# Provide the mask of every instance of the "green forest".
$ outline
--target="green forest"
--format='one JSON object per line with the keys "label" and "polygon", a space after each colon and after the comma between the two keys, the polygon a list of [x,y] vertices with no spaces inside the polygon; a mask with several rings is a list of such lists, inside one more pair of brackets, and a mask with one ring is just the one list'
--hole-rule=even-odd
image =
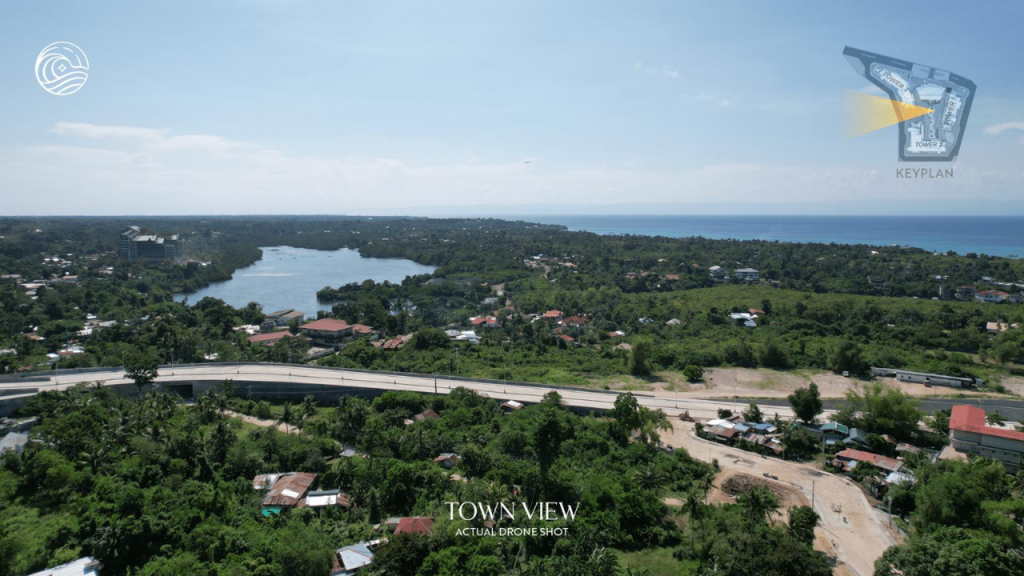
{"label": "green forest", "polygon": [[[25,412],[40,419],[23,454],[0,457],[0,574],[15,576],[90,554],[103,561],[104,574],[173,575],[253,574],[284,575],[327,574],[333,549],[353,542],[386,536],[374,527],[390,516],[428,516],[437,520],[431,535],[399,535],[377,549],[369,575],[631,575],[652,567],[661,574],[831,575],[830,562],[811,548],[818,516],[808,507],[791,508],[785,525],[773,520],[780,507],[772,492],[756,487],[729,504],[710,504],[705,500],[718,466],[660,446],[660,433],[669,425],[663,414],[640,407],[630,394],[620,395],[611,413],[576,416],[552,392],[539,404],[505,414],[494,401],[460,388],[445,397],[388,391],[372,400],[343,396],[335,405],[319,406],[310,397],[300,404],[269,406],[265,402],[238,397],[231,382],[187,405],[165,392],[122,398],[106,388],[86,387],[35,396]],[[982,458],[965,463],[922,458],[907,459],[919,482],[894,489],[893,506],[909,536],[908,544],[890,548],[878,562],[875,574],[889,574],[892,566],[910,575],[962,574],[966,576],[1020,573],[1024,518],[1024,472],[1011,478],[1000,464]],[[446,502],[476,502],[555,501],[579,504],[575,520],[557,523],[569,532],[563,537],[458,536],[459,529],[483,524],[450,518]],[[279,515],[262,515],[254,475],[287,470],[317,473],[317,488],[343,490],[354,505],[350,508],[288,509]],[[268,415],[302,429],[298,436],[253,426],[227,414],[227,409]],[[461,456],[453,471],[439,466],[433,459],[445,451]],[[404,423],[413,416],[430,408],[440,418]],[[519,516],[509,525],[524,528],[544,523]],[[356,458],[336,457],[343,444],[358,449]],[[671,495],[682,500],[682,508],[667,508],[661,498]]]}
{"label": "green forest", "polygon": [[[213,298],[187,306],[173,301],[172,296],[224,279],[260,257],[260,246],[286,245],[319,249],[355,248],[367,257],[401,257],[440,267],[433,276],[410,277],[398,284],[373,282],[321,288],[320,297],[334,303],[332,316],[376,327],[384,337],[419,332],[418,344],[391,355],[357,345],[323,361],[331,365],[466,375],[584,385],[614,375],[683,370],[687,366],[735,366],[827,370],[863,374],[873,365],[978,377],[997,385],[1001,376],[1024,373],[1020,364],[1024,331],[1016,327],[991,335],[985,325],[996,320],[1009,326],[1024,322],[1024,305],[948,300],[954,287],[967,283],[984,289],[983,279],[1011,281],[1024,277],[1021,261],[977,255],[934,254],[907,248],[599,235],[522,222],[394,218],[222,218],[0,220],[0,273],[49,281],[31,297],[12,279],[0,283],[0,348],[15,352],[0,356],[0,373],[53,368],[45,355],[77,341],[84,353],[59,358],[56,367],[118,366],[131,354],[145,354],[164,362],[197,362],[214,353],[221,360],[301,361],[302,355],[250,345],[231,327],[259,322],[265,312],[256,302],[237,310]],[[189,243],[188,260],[145,265],[116,258],[118,232],[130,223],[179,234]],[[498,328],[479,328],[480,346],[448,343],[424,329],[467,328],[470,316],[495,315]],[[707,272],[711,266],[759,268],[760,282],[717,284]],[[585,318],[586,324],[559,329],[573,341],[555,337],[554,327],[526,316],[553,309]],[[88,314],[117,325],[78,337]],[[758,309],[757,328],[743,328],[728,315]],[[638,364],[620,344],[624,341],[650,351]],[[68,273],[77,276],[75,284],[55,281]],[[65,259],[59,266],[41,260],[48,255]],[[622,330],[625,340],[608,334]]]}
{"label": "green forest", "polygon": [[[780,544],[775,567],[763,574],[829,574],[829,564],[811,550],[806,534],[766,524],[772,502],[708,507],[702,499],[711,482],[712,468],[683,452],[658,449],[658,432],[667,425],[664,415],[639,407],[631,396],[621,396],[611,417],[576,416],[552,393],[541,403],[507,415],[492,401],[460,388],[444,398],[388,391],[372,401],[343,396],[335,407],[294,406],[304,434],[296,436],[254,427],[222,413],[229,406],[244,410],[252,401],[214,392],[189,407],[160,392],[124,399],[103,388],[80,388],[64,393],[45,393],[34,398],[27,411],[41,419],[23,456],[4,455],[0,472],[0,573],[14,576],[89,554],[103,561],[104,574],[228,574],[293,575],[326,574],[334,548],[375,535],[374,526],[390,515],[424,515],[439,520],[430,537],[398,537],[379,549],[372,574],[620,574],[624,569],[616,551],[670,548],[694,569],[721,561],[767,537]],[[455,537],[462,520],[449,521],[444,501],[508,502],[514,499],[579,503],[579,511],[565,538]],[[319,488],[341,488],[356,504],[350,509],[293,509],[269,518],[260,514],[259,495],[250,485],[255,474],[285,470],[317,473]],[[688,494],[691,518],[669,511],[660,498],[668,492]],[[444,451],[458,451],[460,482],[432,460]],[[366,457],[335,458],[339,443],[354,444]],[[430,407],[441,417],[405,426],[401,422]],[[713,533],[737,526],[737,534],[722,542]],[[760,564],[748,558],[745,574]]]}

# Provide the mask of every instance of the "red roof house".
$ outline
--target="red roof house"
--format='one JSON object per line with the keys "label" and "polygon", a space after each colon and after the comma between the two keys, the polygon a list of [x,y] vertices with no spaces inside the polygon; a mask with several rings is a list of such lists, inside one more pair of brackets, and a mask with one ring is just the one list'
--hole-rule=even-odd
{"label": "red roof house", "polygon": [[1001,461],[1010,473],[1016,472],[1024,460],[1024,432],[987,425],[985,410],[976,406],[958,405],[953,407],[950,419],[950,447],[960,454],[973,453]]}
{"label": "red roof house", "polygon": [[248,337],[248,341],[251,343],[257,344],[268,347],[273,347],[276,343],[285,338],[294,337],[294,335],[287,331],[278,331],[253,335]]}
{"label": "red roof house", "polygon": [[1013,440],[1024,442],[1024,432],[988,426],[984,409],[976,406],[962,405],[953,406],[949,424],[950,429]]}
{"label": "red roof house", "polygon": [[860,450],[852,449],[844,449],[836,454],[836,458],[844,462],[844,466],[848,471],[853,469],[857,462],[868,462],[880,469],[890,472],[895,472],[900,470],[903,466],[903,462],[895,459]]}
{"label": "red roof house", "polygon": [[434,522],[432,518],[426,517],[402,517],[399,521],[394,533],[396,535],[405,533],[412,534],[429,535],[432,531]]}
{"label": "red roof house", "polygon": [[312,330],[332,332],[351,329],[351,326],[346,321],[332,318],[324,318],[304,324],[300,328],[304,330]]}

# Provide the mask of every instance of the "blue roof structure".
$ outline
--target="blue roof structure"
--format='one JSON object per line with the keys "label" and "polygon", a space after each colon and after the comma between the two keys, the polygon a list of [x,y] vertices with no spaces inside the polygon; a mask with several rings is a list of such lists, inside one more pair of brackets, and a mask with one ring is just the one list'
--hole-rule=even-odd
{"label": "blue roof structure", "polygon": [[857,428],[853,428],[848,436],[844,441],[847,445],[852,443],[864,446],[870,446],[868,440],[867,433]]}
{"label": "blue roof structure", "polygon": [[818,429],[822,432],[837,432],[843,434],[848,434],[851,432],[847,426],[834,422],[830,422],[820,426]]}

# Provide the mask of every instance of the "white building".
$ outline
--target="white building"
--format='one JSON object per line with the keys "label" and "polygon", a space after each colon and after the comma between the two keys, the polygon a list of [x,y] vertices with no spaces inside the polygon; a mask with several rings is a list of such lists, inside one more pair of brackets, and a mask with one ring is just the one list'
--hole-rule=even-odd
{"label": "white building", "polygon": [[734,275],[738,280],[747,281],[759,281],[759,271],[755,269],[749,268],[742,268],[734,271]]}
{"label": "white building", "polygon": [[949,423],[951,446],[959,452],[971,453],[1001,461],[1010,473],[1015,473],[1021,464],[1021,460],[1024,456],[1024,432],[991,426],[987,426],[985,410],[975,406],[959,405],[953,407]]}

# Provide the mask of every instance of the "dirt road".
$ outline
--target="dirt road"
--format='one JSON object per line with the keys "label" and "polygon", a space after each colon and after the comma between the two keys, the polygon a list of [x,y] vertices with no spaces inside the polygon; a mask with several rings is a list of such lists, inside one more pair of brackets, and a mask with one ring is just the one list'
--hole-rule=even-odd
{"label": "dirt road", "polygon": [[224,413],[226,416],[239,418],[247,423],[266,428],[273,428],[283,433],[292,434],[296,435],[301,433],[301,429],[294,426],[285,426],[274,421],[261,419],[229,410],[225,410]]}
{"label": "dirt road", "polygon": [[[640,390],[673,391],[682,397],[701,398],[729,398],[734,397],[757,398],[784,398],[798,388],[805,387],[813,382],[817,385],[823,398],[844,398],[848,390],[860,391],[869,382],[822,371],[753,369],[745,368],[715,368],[706,370],[703,382],[695,383],[686,382],[681,375],[673,373],[658,373],[662,381],[646,382],[639,386]],[[902,382],[892,378],[876,379],[913,396],[925,398],[931,396],[947,396],[955,393],[967,396],[984,396],[992,393],[941,387],[926,387],[922,384]],[[1007,377],[1002,380],[1007,388],[1018,394],[1024,393],[1024,378]],[[637,382],[613,380],[606,382],[613,390],[638,386]]]}
{"label": "dirt road", "polygon": [[851,573],[863,576],[871,576],[874,571],[874,563],[888,547],[897,543],[883,523],[883,516],[871,507],[863,493],[850,480],[815,469],[809,465],[787,462],[774,458],[768,458],[695,437],[692,423],[673,422],[674,431],[662,437],[665,442],[676,447],[684,447],[693,457],[705,460],[717,459],[723,471],[736,471],[759,477],[766,472],[777,476],[780,482],[796,488],[809,500],[813,499],[815,511],[822,517],[816,532],[819,539],[824,538],[835,551],[837,557]]}

